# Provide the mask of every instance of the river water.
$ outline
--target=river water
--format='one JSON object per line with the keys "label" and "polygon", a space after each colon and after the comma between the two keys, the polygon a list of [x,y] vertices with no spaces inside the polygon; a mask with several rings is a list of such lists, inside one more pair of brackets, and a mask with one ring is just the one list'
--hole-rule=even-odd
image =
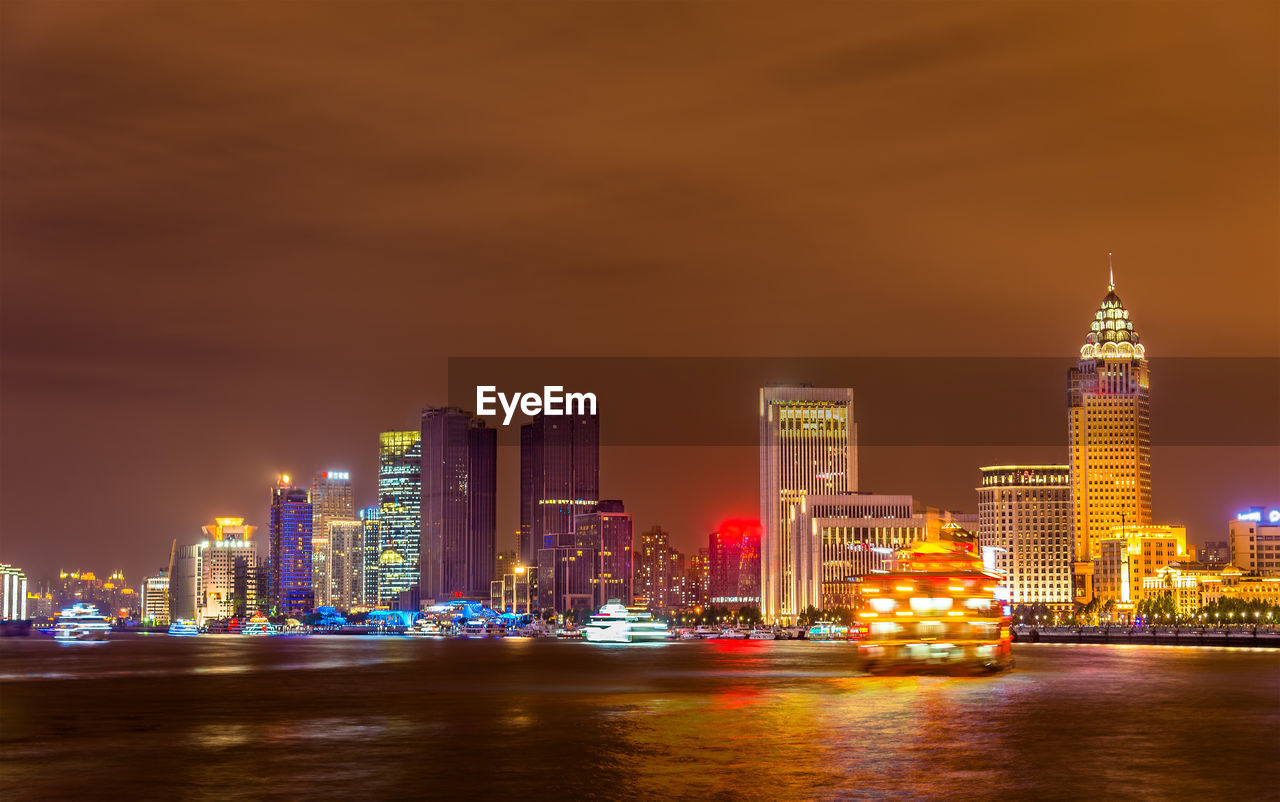
{"label": "river water", "polygon": [[846,644],[789,642],[681,642],[626,646],[533,640],[443,641],[353,637],[251,638],[228,636],[177,637],[127,636],[103,644],[60,644],[38,637],[0,639],[0,795],[5,799],[168,799],[645,798],[978,798],[1280,799],[1280,650],[1181,647],[1017,644],[1015,672],[982,678],[856,676]]}

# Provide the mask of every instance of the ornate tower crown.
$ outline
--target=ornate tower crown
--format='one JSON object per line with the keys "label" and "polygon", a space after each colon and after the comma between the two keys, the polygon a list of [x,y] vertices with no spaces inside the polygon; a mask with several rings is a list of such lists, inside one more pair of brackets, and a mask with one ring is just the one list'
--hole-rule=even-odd
{"label": "ornate tower crown", "polygon": [[1081,359],[1116,358],[1145,358],[1145,351],[1135,330],[1128,311],[1115,291],[1114,277],[1112,271],[1107,292],[1094,316],[1086,336],[1086,343],[1081,350]]}

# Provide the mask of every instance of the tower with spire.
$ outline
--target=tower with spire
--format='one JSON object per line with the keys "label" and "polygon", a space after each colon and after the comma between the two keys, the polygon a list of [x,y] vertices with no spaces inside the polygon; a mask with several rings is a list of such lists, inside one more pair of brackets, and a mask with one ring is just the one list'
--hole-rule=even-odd
{"label": "tower with spire", "polygon": [[1130,314],[1115,291],[1115,282],[1109,254],[1109,287],[1089,325],[1078,363],[1068,373],[1068,422],[1073,511],[1075,600],[1087,603],[1094,595],[1094,559],[1098,557],[1100,540],[1110,537],[1117,526],[1151,524],[1150,372],[1144,348],[1130,318]]}

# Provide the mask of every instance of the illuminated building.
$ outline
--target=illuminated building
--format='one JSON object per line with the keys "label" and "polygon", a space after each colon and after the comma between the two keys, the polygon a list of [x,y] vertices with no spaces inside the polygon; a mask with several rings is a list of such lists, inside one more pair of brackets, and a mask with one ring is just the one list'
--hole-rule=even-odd
{"label": "illuminated building", "polygon": [[1010,601],[1015,604],[1046,604],[1067,609],[1074,603],[1072,574],[1074,538],[1070,467],[1065,465],[1012,465],[980,468],[978,539],[981,547],[992,550],[992,564],[1004,577],[1010,591]]}
{"label": "illuminated building", "polygon": [[271,503],[269,515],[270,540],[268,562],[271,600],[282,615],[297,617],[308,612],[314,607],[311,566],[313,511],[306,490],[292,485],[287,474],[271,489]]}
{"label": "illuminated building", "polygon": [[809,607],[820,609],[848,608],[858,605],[857,591],[861,577],[886,570],[894,550],[917,541],[941,540],[944,524],[958,521],[967,527],[976,525],[976,516],[941,510],[918,503],[909,495],[848,492],[820,494],[798,494],[797,501],[789,509],[788,518],[795,545],[791,550],[790,594],[800,612]]}
{"label": "illuminated building", "polygon": [[494,575],[496,543],[496,430],[487,428],[483,421],[456,407],[423,409],[421,420],[421,555],[419,584],[423,598],[445,599],[456,596],[479,597],[486,595]]}
{"label": "illuminated building", "polygon": [[27,595],[28,582],[24,572],[17,568],[0,562],[0,620],[24,620],[28,618]]}
{"label": "illuminated building", "polygon": [[390,431],[380,433],[378,490],[379,494],[380,544],[378,562],[378,601],[380,605],[396,606],[401,592],[416,586],[419,580],[421,475],[420,430],[408,431]]}
{"label": "illuminated building", "polygon": [[593,549],[574,545],[574,534],[555,535],[544,536],[547,546],[538,550],[537,579],[538,607],[543,610],[551,609],[558,613],[584,608],[594,610],[596,557]]}
{"label": "illuminated building", "polygon": [[1099,554],[1099,541],[1110,536],[1114,527],[1129,524],[1144,525],[1152,522],[1149,368],[1144,349],[1112,282],[1092,321],[1076,367],[1068,371],[1069,449],[1073,496],[1074,573],[1076,601],[1088,602],[1093,596],[1093,561]]}
{"label": "illuminated building", "polygon": [[1208,564],[1220,566],[1228,564],[1231,560],[1230,541],[1209,541],[1205,543],[1199,551],[1201,559]]}
{"label": "illuminated building", "polygon": [[792,542],[793,524],[792,510],[804,494],[828,494],[857,490],[856,429],[851,388],[780,387],[761,388],[759,414],[761,541],[761,597],[763,617],[769,621],[794,620],[804,606],[796,597],[800,583],[798,568],[807,555],[798,554]]}
{"label": "illuminated building", "polygon": [[517,564],[507,565],[506,570],[500,574],[500,578],[492,581],[491,586],[490,606],[497,611],[518,614],[530,614],[534,609],[532,596],[533,580],[537,568]]}
{"label": "illuminated building", "polygon": [[1252,507],[1248,510],[1240,513],[1228,525],[1228,535],[1231,563],[1242,571],[1267,576],[1280,576],[1280,507]]}
{"label": "illuminated building", "polygon": [[1126,525],[1114,527],[1113,536],[1100,540],[1092,568],[1094,597],[1103,602],[1114,601],[1123,609],[1140,600],[1144,579],[1156,576],[1158,570],[1176,561],[1194,561],[1194,554],[1188,554],[1185,527],[1161,525]]}
{"label": "illuminated building", "polygon": [[1258,601],[1271,605],[1280,605],[1280,576],[1246,576],[1237,566],[1226,566],[1221,571],[1216,581],[1211,577],[1201,578],[1201,602],[1205,605],[1225,598],[1247,602]]}
{"label": "illuminated building", "polygon": [[170,617],[169,578],[167,572],[162,572],[144,579],[142,589],[142,620],[153,625],[163,626],[169,623]]}
{"label": "illuminated building", "polygon": [[633,599],[632,576],[632,556],[633,524],[632,515],[624,511],[623,502],[616,500],[602,500],[592,512],[575,515],[573,519],[575,545],[593,550],[597,560],[594,581],[595,596],[593,604],[598,609],[611,599],[616,599],[625,605],[630,605]]}
{"label": "illuminated building", "polygon": [[668,533],[659,526],[655,526],[641,534],[639,551],[636,560],[633,592],[635,604],[646,606],[656,614],[682,608],[684,600],[683,586],[685,570],[685,561],[683,555],[670,545]]}
{"label": "illuminated building", "polygon": [[718,530],[709,536],[707,549],[708,603],[717,606],[727,606],[735,610],[745,606],[760,606],[760,548],[762,528],[758,521],[731,520],[722,523]]}
{"label": "illuminated building", "polygon": [[326,605],[349,611],[357,607],[365,607],[365,594],[364,589],[366,553],[364,547],[364,522],[358,519],[331,518],[327,522],[327,561],[329,572],[329,582]]}
{"label": "illuminated building", "polygon": [[190,619],[201,625],[209,620],[249,616],[256,610],[261,598],[258,543],[252,538],[257,527],[245,525],[243,518],[217,517],[213,524],[201,527],[206,539],[199,542],[178,547],[172,577],[166,577],[165,582],[171,598],[173,619]]}
{"label": "illuminated building", "polygon": [[[710,548],[700,548],[696,554],[691,553],[688,558],[685,579],[685,594],[681,607],[686,610],[704,607],[710,603]],[[759,579],[758,560],[758,540],[757,542],[757,563],[755,567],[754,577],[757,588]],[[754,605],[758,606],[758,597]]]}
{"label": "illuminated building", "polygon": [[313,516],[312,529],[312,592],[316,606],[331,606],[334,580],[329,562],[331,548],[328,523],[332,520],[351,520],[355,518],[354,494],[349,472],[329,470],[314,476],[309,493]]}
{"label": "illuminated building", "polygon": [[359,518],[362,523],[362,546],[364,555],[363,598],[362,605],[372,608],[379,606],[378,580],[381,549],[380,505],[372,505],[359,510]]}
{"label": "illuminated building", "polygon": [[537,551],[544,546],[546,536],[573,532],[573,515],[588,511],[597,504],[599,497],[599,422],[597,416],[539,416],[521,427],[521,452],[520,557],[525,564],[535,564]]}
{"label": "illuminated building", "polygon": [[1141,583],[1141,590],[1137,600],[1158,598],[1167,592],[1171,597],[1176,615],[1190,618],[1204,605],[1203,590],[1207,587],[1217,588],[1221,586],[1223,567],[1191,562],[1173,562],[1155,571],[1155,576],[1143,576]]}

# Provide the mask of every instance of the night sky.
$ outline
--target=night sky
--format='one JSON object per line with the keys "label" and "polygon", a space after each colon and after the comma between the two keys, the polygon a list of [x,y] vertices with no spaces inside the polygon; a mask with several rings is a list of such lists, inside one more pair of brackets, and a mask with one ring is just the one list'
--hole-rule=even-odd
{"label": "night sky", "polygon": [[[171,538],[192,542],[212,515],[240,514],[262,525],[273,476],[347,468],[357,480],[358,503],[372,503],[378,430],[414,427],[420,407],[446,402],[446,359],[461,356],[1061,356],[1064,377],[1106,286],[1107,251],[1115,251],[1117,287],[1152,357],[1280,356],[1280,114],[1280,8],[1274,3],[806,3],[247,3],[5,2],[0,8],[0,556],[36,577],[59,568],[124,569],[133,582],[166,562]],[[639,530],[661,522],[682,549],[699,546],[720,519],[758,515],[754,448],[651,448],[606,449],[601,492],[625,499]],[[1238,507],[1280,501],[1280,449],[1275,445],[1155,449],[1155,519],[1189,524],[1191,540],[1219,539]],[[866,448],[861,455],[862,486],[974,511],[978,464],[1065,459],[1065,389],[1060,406],[1014,413],[1063,419],[1063,447]],[[506,448],[500,478],[500,548],[516,526],[516,454]],[[1223,393],[1250,393],[1257,376],[1245,375]],[[1158,432],[1162,389],[1154,376],[1153,415]],[[660,402],[672,388],[635,387]]]}

